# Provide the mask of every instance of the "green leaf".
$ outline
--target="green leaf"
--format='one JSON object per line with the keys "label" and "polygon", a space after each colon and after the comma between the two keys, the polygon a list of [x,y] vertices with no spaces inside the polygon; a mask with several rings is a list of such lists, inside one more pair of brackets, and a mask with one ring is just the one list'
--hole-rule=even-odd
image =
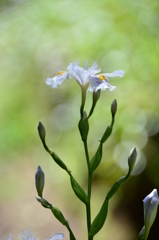
{"label": "green leaf", "polygon": [[111,124],[110,126],[108,126],[103,135],[101,141],[101,143],[103,143],[108,139],[112,132],[113,127],[112,126]]}
{"label": "green leaf", "polygon": [[108,204],[109,200],[106,198],[98,214],[94,220],[92,224],[89,232],[89,236],[93,236],[98,233],[103,226],[107,216],[108,210]]}
{"label": "green leaf", "polygon": [[50,150],[50,154],[54,160],[60,167],[68,172],[69,172],[68,168],[67,167],[63,161],[58,157],[58,155],[51,151]]}
{"label": "green leaf", "polygon": [[70,240],[76,240],[76,239],[70,227],[68,222],[65,218],[62,213],[56,206],[52,205],[51,206],[51,210],[53,214],[59,222],[61,222],[65,227],[66,225],[66,227],[68,230],[70,234]]}
{"label": "green leaf", "polygon": [[145,227],[144,225],[140,232],[138,238],[138,240],[143,240],[145,235]]}
{"label": "green leaf", "polygon": [[83,203],[87,204],[88,202],[88,197],[84,190],[82,188],[73,177],[70,173],[70,179],[72,187],[72,188],[74,191],[76,195]]}
{"label": "green leaf", "polygon": [[90,169],[92,173],[94,172],[100,163],[102,158],[102,145],[104,144],[100,143],[98,148],[97,151],[93,157],[90,162]]}
{"label": "green leaf", "polygon": [[125,176],[120,177],[116,182],[115,182],[110,190],[107,194],[107,199],[113,198],[112,197],[117,191],[121,185],[125,180]]}
{"label": "green leaf", "polygon": [[67,220],[66,220],[61,212],[56,206],[52,205],[51,210],[54,215],[58,220],[60,222],[65,226],[68,226],[68,224]]}

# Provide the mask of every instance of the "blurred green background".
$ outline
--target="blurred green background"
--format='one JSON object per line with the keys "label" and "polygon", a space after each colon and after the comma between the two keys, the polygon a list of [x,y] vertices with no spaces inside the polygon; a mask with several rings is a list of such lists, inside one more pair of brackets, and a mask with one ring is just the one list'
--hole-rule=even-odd
{"label": "blurred green background", "polygon": [[[68,176],[64,171],[58,168],[43,148],[38,136],[37,129],[38,121],[41,120],[45,126],[47,133],[47,143],[65,162],[71,169],[73,174],[81,185],[86,189],[87,183],[87,171],[83,147],[77,128],[79,117],[79,109],[81,98],[79,86],[74,80],[66,81],[62,85],[53,90],[45,84],[46,78],[55,76],[58,69],[65,70],[69,63],[79,60],[82,67],[87,59],[89,64],[96,60],[104,73],[120,69],[125,71],[125,77],[110,79],[110,84],[118,87],[112,92],[106,91],[102,93],[94,113],[90,121],[89,149],[91,157],[97,148],[99,139],[111,120],[110,107],[112,101],[116,98],[118,103],[118,110],[113,134],[104,146],[104,153],[102,163],[95,173],[92,196],[92,219],[96,215],[108,190],[115,180],[127,172],[127,157],[132,147],[136,146],[138,153],[137,164],[132,177],[119,191],[110,203],[108,219],[101,232],[94,238],[99,240],[110,239],[118,240],[125,239],[129,240],[137,239],[137,235],[143,224],[143,212],[142,199],[155,188],[159,187],[159,62],[159,4],[157,0],[126,1],[122,0],[95,1],[51,0],[44,1],[40,0],[1,0],[0,5],[0,153],[0,239],[7,239],[9,234],[13,234],[15,240],[18,233],[28,228],[42,239],[50,238],[57,232],[65,233],[65,239],[69,239],[66,229],[57,222],[49,211],[41,207],[35,199],[36,192],[34,181],[34,175],[38,164],[44,170],[46,177],[44,196],[47,200],[60,208],[70,223],[77,239],[86,239],[86,231],[85,208],[75,196],[71,189]],[[91,105],[92,95],[88,92],[86,108],[88,112]],[[151,231],[151,239],[155,239],[155,232],[158,226],[154,225]]]}

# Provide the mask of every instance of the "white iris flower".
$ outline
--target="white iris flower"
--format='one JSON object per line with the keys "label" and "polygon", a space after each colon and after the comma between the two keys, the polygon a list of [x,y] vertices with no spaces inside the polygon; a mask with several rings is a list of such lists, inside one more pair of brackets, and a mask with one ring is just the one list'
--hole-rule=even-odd
{"label": "white iris flower", "polygon": [[88,91],[94,92],[92,91],[97,92],[99,90],[105,90],[107,88],[111,91],[112,91],[116,88],[115,86],[111,86],[109,83],[109,77],[123,77],[124,73],[124,71],[122,70],[118,70],[111,73],[106,73],[95,75],[90,75],[89,78],[89,86]]}
{"label": "white iris flower", "polygon": [[90,68],[87,67],[87,63],[86,63],[84,68],[83,68],[78,65],[80,63],[77,61],[74,63],[70,63],[70,64],[67,69],[68,69],[69,73],[68,73],[71,77],[75,79],[82,89],[88,90],[86,89],[88,88],[90,83],[89,82],[89,77],[90,75],[94,75],[100,72],[102,70],[98,68],[98,65],[95,61]]}
{"label": "white iris flower", "polygon": [[123,77],[124,73],[124,71],[123,70],[119,70],[115,71],[112,73],[108,73],[98,74],[102,71],[101,70],[98,66],[97,62],[94,62],[90,68],[87,67],[87,64],[85,64],[84,68],[80,67],[78,61],[74,62],[76,63],[70,63],[68,67],[67,66],[67,71],[59,71],[55,77],[51,78],[47,78],[46,83],[46,84],[51,86],[51,87],[56,89],[57,85],[61,85],[64,80],[67,79],[74,78],[83,90],[87,91],[96,92],[99,90],[104,90],[107,88],[111,91],[112,91],[117,87],[109,85],[109,78],[114,77]]}

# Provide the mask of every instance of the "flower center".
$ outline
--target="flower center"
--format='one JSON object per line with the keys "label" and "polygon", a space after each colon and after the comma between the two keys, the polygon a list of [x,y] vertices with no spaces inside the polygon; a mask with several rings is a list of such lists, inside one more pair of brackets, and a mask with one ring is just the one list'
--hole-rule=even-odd
{"label": "flower center", "polygon": [[106,80],[106,77],[104,75],[100,74],[99,76],[98,74],[98,78],[102,81]]}
{"label": "flower center", "polygon": [[57,74],[57,76],[59,76],[63,75],[65,71],[59,71]]}

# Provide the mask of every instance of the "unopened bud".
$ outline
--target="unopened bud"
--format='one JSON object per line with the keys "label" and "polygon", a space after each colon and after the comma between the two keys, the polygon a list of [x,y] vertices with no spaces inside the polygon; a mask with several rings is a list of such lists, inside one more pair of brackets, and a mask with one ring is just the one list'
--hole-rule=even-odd
{"label": "unopened bud", "polygon": [[42,197],[43,188],[44,188],[45,177],[44,173],[39,165],[38,167],[35,174],[35,183],[38,194],[38,196]]}
{"label": "unopened bud", "polygon": [[114,118],[117,110],[117,103],[116,99],[112,102],[111,107],[112,118]]}
{"label": "unopened bud", "polygon": [[130,152],[129,155],[128,159],[129,171],[129,175],[131,173],[134,167],[136,161],[137,153],[135,146]]}
{"label": "unopened bud", "polygon": [[87,115],[85,111],[83,114],[83,116],[80,120],[78,125],[82,140],[82,141],[86,141],[89,129],[89,125]]}
{"label": "unopened bud", "polygon": [[159,201],[159,197],[156,189],[154,189],[150,194],[145,197],[143,201],[144,207],[144,220],[146,231],[146,232],[150,232],[149,231],[155,219],[157,212]]}
{"label": "unopened bud", "polygon": [[100,90],[95,91],[97,92],[93,91],[93,99],[94,105],[95,105],[97,101],[98,101],[100,96],[101,90],[99,89]]}
{"label": "unopened bud", "polygon": [[45,141],[46,132],[44,127],[42,123],[39,121],[38,128],[39,135],[42,142],[46,142]]}

